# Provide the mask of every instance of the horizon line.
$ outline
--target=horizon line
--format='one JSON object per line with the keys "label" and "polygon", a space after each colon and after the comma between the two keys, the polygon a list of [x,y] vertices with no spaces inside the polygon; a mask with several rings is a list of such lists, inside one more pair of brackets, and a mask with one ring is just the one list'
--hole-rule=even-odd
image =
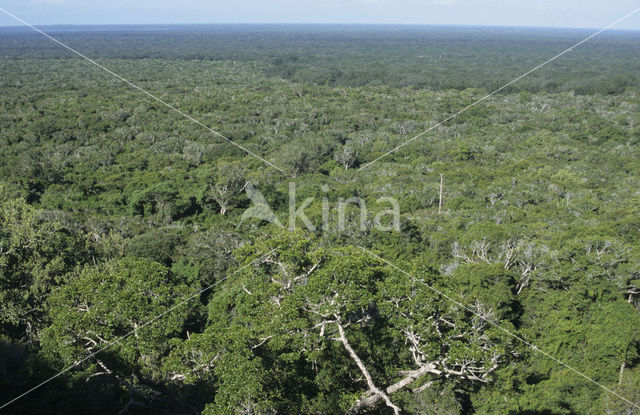
{"label": "horizon line", "polygon": [[[443,23],[391,23],[369,22],[191,22],[189,23],[86,23],[82,24],[74,23],[35,24],[34,27],[45,28],[76,27],[105,27],[158,26],[271,26],[394,26],[417,27],[445,27],[478,28],[527,29],[570,30],[593,30],[597,28],[593,27],[581,26],[554,26],[532,25],[513,25],[491,24],[465,24]],[[25,26],[20,24],[0,25],[0,30],[5,29],[17,29],[22,28],[29,29]],[[636,29],[627,28],[623,29],[611,29],[607,32],[640,32],[640,28]]]}

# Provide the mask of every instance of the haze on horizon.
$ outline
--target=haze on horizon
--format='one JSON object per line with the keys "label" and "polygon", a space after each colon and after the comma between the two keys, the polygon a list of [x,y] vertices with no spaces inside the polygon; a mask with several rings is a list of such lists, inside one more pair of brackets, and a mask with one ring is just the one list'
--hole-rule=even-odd
{"label": "haze on horizon", "polygon": [[[574,28],[599,28],[607,25],[638,8],[639,4],[633,0],[612,0],[605,2],[594,0],[541,0],[534,1],[526,0],[236,0],[232,2],[221,0],[186,0],[179,2],[168,0],[117,0],[88,2],[84,0],[5,0],[0,3],[0,7],[33,24],[44,25],[72,24],[79,25],[110,24],[184,24],[207,23],[322,23],[389,24],[432,24],[498,26],[528,26]],[[615,26],[615,29],[640,30],[640,13]],[[0,26],[16,26],[21,24],[0,11]]]}

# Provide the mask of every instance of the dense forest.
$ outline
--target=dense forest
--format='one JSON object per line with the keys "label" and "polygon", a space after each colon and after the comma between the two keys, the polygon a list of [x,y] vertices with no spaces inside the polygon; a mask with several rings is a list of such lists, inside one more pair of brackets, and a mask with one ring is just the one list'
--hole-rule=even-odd
{"label": "dense forest", "polygon": [[[9,414],[392,414],[640,414],[640,94],[640,32],[606,32],[373,164],[367,164],[589,35],[589,30],[404,26],[227,26],[49,27],[46,32],[228,138],[237,147],[32,30],[0,28],[0,406],[57,374],[47,383],[0,410]],[[360,209],[351,203],[344,219],[336,213],[343,200],[358,197],[371,209],[366,225],[386,207],[376,202],[389,197],[400,204],[398,230],[362,226]],[[281,222],[287,225],[292,187],[309,220],[285,229],[272,221],[242,217],[255,202],[248,189],[257,189]],[[242,150],[240,146],[283,169],[279,171]]]}

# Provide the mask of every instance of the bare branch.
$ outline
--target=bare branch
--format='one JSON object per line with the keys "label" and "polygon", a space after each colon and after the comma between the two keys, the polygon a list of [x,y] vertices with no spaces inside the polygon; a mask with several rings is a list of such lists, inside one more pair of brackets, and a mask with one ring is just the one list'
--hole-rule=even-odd
{"label": "bare branch", "polygon": [[401,410],[391,400],[387,394],[376,386],[368,370],[351,346],[346,336],[343,328],[339,321],[335,321],[338,331],[340,337],[338,339],[343,345],[351,357],[355,362],[365,378],[371,393],[378,397],[378,400],[383,399],[388,407],[389,407],[393,410],[395,415],[399,414]]}

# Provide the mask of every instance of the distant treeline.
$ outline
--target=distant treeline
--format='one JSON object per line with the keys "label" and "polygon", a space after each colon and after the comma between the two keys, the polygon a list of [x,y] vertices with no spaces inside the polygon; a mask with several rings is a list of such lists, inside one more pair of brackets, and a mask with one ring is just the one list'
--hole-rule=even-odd
{"label": "distant treeline", "polygon": [[[269,64],[265,71],[268,75],[304,83],[344,86],[381,85],[439,90],[476,88],[495,89],[589,36],[594,30],[562,29],[430,26],[303,25],[197,25],[193,26],[103,26],[91,27],[53,26],[43,28],[60,40],[94,58],[249,61]],[[640,32],[613,31],[604,33],[509,88],[510,91],[547,92],[573,91],[579,94],[616,94],[640,83]],[[0,33],[0,56],[11,59],[34,58],[74,58],[70,52],[53,44],[41,35],[23,28],[1,28]]]}

